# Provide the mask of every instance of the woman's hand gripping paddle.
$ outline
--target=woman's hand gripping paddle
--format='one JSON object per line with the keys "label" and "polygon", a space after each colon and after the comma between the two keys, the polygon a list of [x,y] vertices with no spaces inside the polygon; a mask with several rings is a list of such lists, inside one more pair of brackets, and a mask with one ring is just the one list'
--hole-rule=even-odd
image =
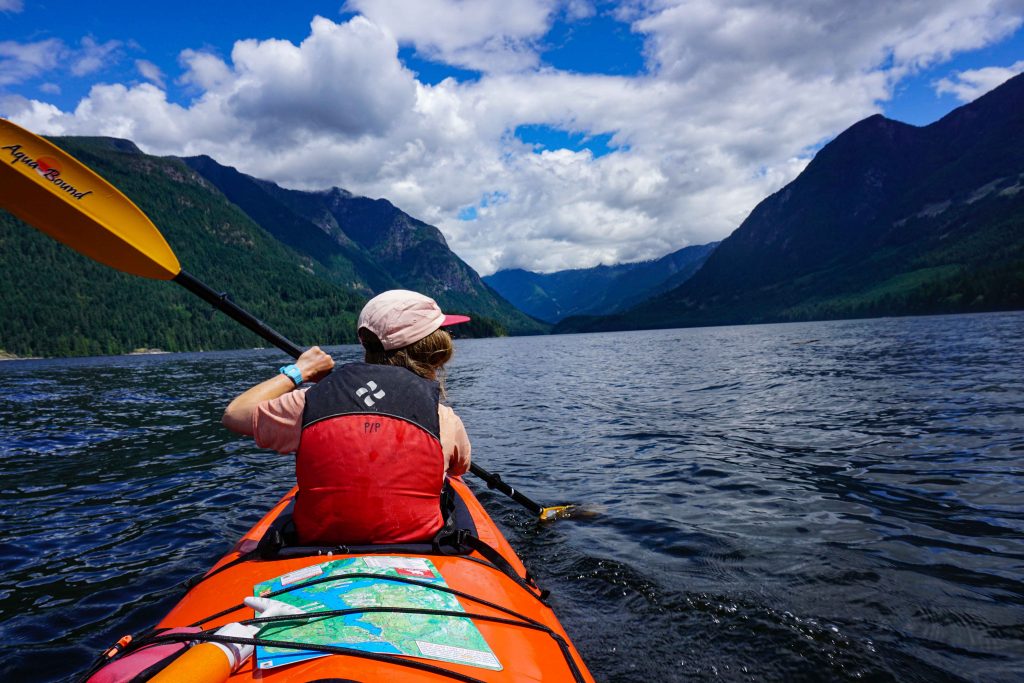
{"label": "woman's hand gripping paddle", "polygon": [[[231,301],[225,293],[218,293],[182,269],[175,255],[158,229],[134,203],[92,170],[53,144],[6,120],[0,118],[0,207],[80,253],[117,270],[148,278],[174,281],[225,313],[294,358],[302,354],[301,348]],[[572,506],[542,507],[503,482],[498,475],[491,474],[474,464],[470,469],[492,487],[504,492],[545,520],[561,516]]]}

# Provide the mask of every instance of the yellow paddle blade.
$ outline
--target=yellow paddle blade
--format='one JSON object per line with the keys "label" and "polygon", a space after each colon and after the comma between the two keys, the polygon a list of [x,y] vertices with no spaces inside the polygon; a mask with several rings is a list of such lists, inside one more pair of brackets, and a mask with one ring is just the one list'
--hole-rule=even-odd
{"label": "yellow paddle blade", "polygon": [[0,119],[0,207],[80,253],[117,270],[153,279],[170,280],[181,271],[179,262],[163,237],[146,215],[130,200],[86,166],[51,143],[4,119]]}
{"label": "yellow paddle blade", "polygon": [[600,516],[604,511],[604,507],[599,505],[591,504],[566,504],[562,505],[551,506],[542,508],[539,517],[541,521],[545,521],[570,518],[579,520],[584,519],[590,519]]}
{"label": "yellow paddle blade", "polygon": [[541,521],[567,517],[571,516],[573,509],[577,506],[571,505],[556,505],[542,508],[540,515]]}

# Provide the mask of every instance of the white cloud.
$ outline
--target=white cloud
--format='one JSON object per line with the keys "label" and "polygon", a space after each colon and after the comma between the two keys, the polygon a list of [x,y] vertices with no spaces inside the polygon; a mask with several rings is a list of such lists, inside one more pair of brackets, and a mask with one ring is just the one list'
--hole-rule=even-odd
{"label": "white cloud", "polygon": [[1024,60],[1020,60],[1009,67],[987,67],[978,69],[955,72],[949,76],[938,80],[933,85],[937,94],[951,94],[963,102],[969,102],[988,92],[1018,74],[1024,72]]}
{"label": "white cloud", "polygon": [[23,9],[23,0],[0,0],[0,12],[20,13]]}
{"label": "white cloud", "polygon": [[[631,77],[568,73],[537,66],[537,46],[555,17],[585,16],[592,3],[527,0],[508,11],[509,3],[353,0],[346,6],[366,14],[342,23],[314,18],[309,36],[298,45],[284,40],[239,40],[228,58],[186,49],[179,58],[185,73],[176,80],[191,90],[194,100],[178,105],[152,83],[96,85],[71,113],[32,99],[8,98],[0,103],[0,111],[43,133],[118,135],[156,154],[206,154],[251,174],[309,190],[336,185],[367,196],[386,197],[411,214],[441,227],[454,250],[482,273],[511,266],[550,270],[655,257],[688,245],[725,237],[761,199],[798,175],[817,146],[879,108],[902,78],[959,52],[995,42],[1020,26],[1024,5],[1020,0],[913,0],[884,4],[860,0],[778,0],[771,2],[704,0],[633,2],[617,10],[646,41],[647,72]],[[596,159],[588,150],[535,150],[510,134],[519,125],[554,126],[591,135],[611,133],[614,152]],[[422,85],[398,60],[399,44],[413,44],[419,52],[485,73],[479,80]],[[457,218],[468,206],[476,208],[473,221]],[[972,84],[973,72],[963,72],[956,83]]]}
{"label": "white cloud", "polygon": [[44,83],[39,87],[40,91],[49,94],[59,95],[62,91],[60,86],[58,84],[47,82],[49,83]]}
{"label": "white cloud", "polygon": [[[548,30],[559,3],[554,0],[519,0],[513,4],[500,0],[349,0],[345,9],[359,12],[375,23],[388,29],[399,43],[414,45],[418,53],[425,58],[469,69],[487,72],[520,70],[535,66],[539,62],[536,43]],[[568,10],[575,16],[585,11],[586,3],[572,2]]]}
{"label": "white cloud", "polygon": [[18,84],[47,73],[69,64],[71,73],[79,77],[92,74],[108,66],[119,57],[121,42],[112,40],[105,43],[99,43],[89,36],[81,40],[79,49],[69,48],[61,39],[53,38],[32,42],[0,41],[0,87]]}
{"label": "white cloud", "polygon": [[799,77],[831,76],[836,80],[845,80],[870,71],[884,71],[895,77],[949,58],[954,52],[978,48],[1008,35],[1021,26],[1024,5],[1017,0],[903,0],[897,3],[879,3],[874,0],[848,0],[844,1],[794,0],[749,1],[686,0],[675,2],[657,0],[644,4],[650,14],[638,20],[636,27],[650,36],[649,53],[662,75],[688,80],[710,72],[712,77],[753,68],[756,73],[771,67]]}
{"label": "white cloud", "polygon": [[194,87],[201,91],[214,90],[230,79],[232,74],[231,69],[221,58],[211,53],[186,49],[179,55],[179,62],[186,71],[179,80],[181,84]]}
{"label": "white cloud", "polygon": [[67,115],[54,105],[17,95],[6,95],[0,90],[0,116],[13,120],[40,134],[59,135],[66,130],[62,121],[68,119]]}
{"label": "white cloud", "polygon": [[392,127],[396,119],[410,110],[415,102],[414,77],[396,60],[397,45],[380,28],[360,16],[341,25],[317,16],[312,22],[311,35],[298,46],[283,40],[246,40],[236,43],[232,53],[235,80],[212,93],[222,99],[227,111],[243,120],[253,120],[291,135],[299,131],[322,131],[354,138],[368,134],[382,134]]}
{"label": "white cloud", "polygon": [[56,67],[65,51],[64,43],[56,38],[29,43],[20,43],[13,41],[0,41],[0,86],[7,86],[30,79]]}
{"label": "white cloud", "polygon": [[565,11],[566,17],[570,20],[576,20],[589,18],[596,15],[597,11],[593,3],[589,0],[566,0],[565,5]]}
{"label": "white cloud", "polygon": [[98,71],[104,68],[114,61],[119,58],[119,50],[123,44],[119,41],[112,40],[99,44],[94,38],[87,36],[82,39],[80,48],[75,54],[71,66],[71,73],[77,76],[84,76]]}
{"label": "white cloud", "polygon": [[135,63],[137,69],[142,76],[162,89],[165,88],[163,72],[157,65],[147,60],[137,59]]}
{"label": "white cloud", "polygon": [[[377,148],[397,122],[412,115],[417,87],[412,74],[396,58],[397,46],[387,34],[361,16],[340,25],[317,16],[311,23],[311,34],[298,46],[284,40],[246,40],[235,43],[231,66],[212,55],[193,51],[182,53],[182,62],[188,70],[181,80],[202,92],[187,108],[168,101],[165,93],[152,85],[98,84],[71,114],[47,107],[31,107],[23,103],[9,113],[40,129],[70,133],[89,132],[127,137],[158,153],[208,153],[232,159],[240,155],[258,159],[260,168],[270,172],[279,164],[286,166],[294,160],[286,154],[278,156],[280,149],[293,150],[300,158],[308,153],[319,157],[326,149],[337,155],[330,164],[310,172],[321,184],[337,178],[337,165],[347,158],[377,165],[380,161]],[[373,150],[362,150],[368,140],[376,140]]]}

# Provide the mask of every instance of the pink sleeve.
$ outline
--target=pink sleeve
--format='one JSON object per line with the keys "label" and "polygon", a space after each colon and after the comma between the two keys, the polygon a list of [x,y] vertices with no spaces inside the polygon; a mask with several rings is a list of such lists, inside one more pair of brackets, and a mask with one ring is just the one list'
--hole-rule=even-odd
{"label": "pink sleeve", "polygon": [[449,406],[439,405],[440,437],[442,448],[444,453],[448,476],[460,476],[469,470],[471,459],[471,449],[470,442],[462,421]]}
{"label": "pink sleeve", "polygon": [[292,453],[298,449],[301,433],[301,425],[305,402],[305,390],[288,392],[277,398],[259,403],[253,414],[253,434],[256,444],[262,448],[272,449],[280,453]]}

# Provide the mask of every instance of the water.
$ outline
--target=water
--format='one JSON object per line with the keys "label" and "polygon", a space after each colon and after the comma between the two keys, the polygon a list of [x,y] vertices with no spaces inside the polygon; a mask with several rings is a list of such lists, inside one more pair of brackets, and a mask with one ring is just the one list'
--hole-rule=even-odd
{"label": "water", "polygon": [[[583,502],[602,509],[598,517],[538,525],[514,503],[477,485],[479,496],[553,599],[556,610],[599,681],[789,680],[1013,681],[1024,671],[1024,372],[1024,313],[461,341],[449,380],[450,398],[469,429],[477,461],[543,502]],[[182,594],[180,582],[207,568],[281,495],[292,479],[292,459],[259,450],[218,426],[222,407],[238,390],[274,372],[284,359],[273,350],[0,363],[0,680],[66,680],[118,637],[154,623]],[[355,361],[359,349],[339,346],[335,358]]]}

